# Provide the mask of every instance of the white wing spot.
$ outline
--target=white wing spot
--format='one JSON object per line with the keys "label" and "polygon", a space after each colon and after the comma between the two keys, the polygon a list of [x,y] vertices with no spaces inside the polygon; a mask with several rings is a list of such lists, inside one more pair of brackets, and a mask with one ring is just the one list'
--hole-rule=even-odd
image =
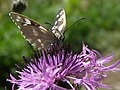
{"label": "white wing spot", "polygon": [[23,38],[25,38],[26,40],[26,38],[23,34]]}
{"label": "white wing spot", "polygon": [[18,15],[16,20],[18,23],[21,19],[20,15],[19,17]]}
{"label": "white wing spot", "polygon": [[21,31],[20,32],[23,36],[23,32]]}
{"label": "white wing spot", "polygon": [[17,25],[17,26],[20,30],[20,26]]}
{"label": "white wing spot", "polygon": [[33,31],[34,36],[39,36],[39,34],[34,28]]}
{"label": "white wing spot", "polygon": [[19,29],[20,29],[20,26],[18,25],[17,24],[14,20],[12,20]]}
{"label": "white wing spot", "polygon": [[44,27],[40,26],[38,27],[41,29],[46,30]]}
{"label": "white wing spot", "polygon": [[55,21],[55,25],[59,22]]}
{"label": "white wing spot", "polygon": [[40,43],[41,43],[41,40],[39,39],[36,40]]}
{"label": "white wing spot", "polygon": [[17,18],[16,21],[19,22],[21,20]]}
{"label": "white wing spot", "polygon": [[14,22],[14,19],[13,22],[16,23],[14,24],[18,26],[16,22]]}
{"label": "white wing spot", "polygon": [[52,27],[52,30],[54,30],[54,27]]}
{"label": "white wing spot", "polygon": [[42,26],[39,26],[39,27],[41,30],[41,32],[46,33],[47,30]]}
{"label": "white wing spot", "polygon": [[12,18],[11,16],[12,21],[15,22]]}
{"label": "white wing spot", "polygon": [[9,13],[10,18],[11,17],[11,13]]}
{"label": "white wing spot", "polygon": [[28,39],[25,39],[30,43],[32,42]]}
{"label": "white wing spot", "polygon": [[42,48],[44,48],[44,44],[41,43]]}
{"label": "white wing spot", "polygon": [[46,30],[41,30],[42,33],[46,33]]}
{"label": "white wing spot", "polygon": [[65,11],[61,11],[59,15],[62,15],[64,12]]}
{"label": "white wing spot", "polygon": [[23,23],[23,26],[27,26],[29,25],[25,23],[24,25]]}
{"label": "white wing spot", "polygon": [[24,39],[25,38],[26,40],[26,37],[24,36],[22,32],[21,33]]}
{"label": "white wing spot", "polygon": [[34,43],[33,42],[32,46],[36,47],[36,44]]}
{"label": "white wing spot", "polygon": [[58,18],[59,16],[60,15],[55,16]]}
{"label": "white wing spot", "polygon": [[29,24],[30,26],[31,22],[29,19],[25,18],[26,25],[27,24]]}
{"label": "white wing spot", "polygon": [[16,17],[19,19],[21,19],[21,17],[19,16]]}

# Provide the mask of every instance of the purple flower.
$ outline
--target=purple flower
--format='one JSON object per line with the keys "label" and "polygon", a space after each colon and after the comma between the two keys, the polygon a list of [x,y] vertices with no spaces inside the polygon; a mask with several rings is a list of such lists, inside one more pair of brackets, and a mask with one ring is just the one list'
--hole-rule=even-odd
{"label": "purple flower", "polygon": [[111,61],[113,57],[113,54],[109,55],[110,56],[102,57],[102,55],[100,53],[95,50],[92,50],[88,49],[83,43],[83,49],[81,53],[79,54],[75,54],[66,50],[60,50],[54,53],[49,53],[47,54],[43,49],[42,52],[42,56],[38,57],[35,58],[31,60],[33,62],[27,62],[28,59],[24,58],[24,59],[26,62],[25,66],[22,70],[18,71],[15,72],[18,73],[18,79],[14,78],[11,74],[9,79],[6,80],[10,82],[13,84],[12,90],[14,90],[14,85],[17,85],[18,90],[76,90],[83,86],[86,90],[96,90],[96,88],[111,88],[111,87],[102,83],[102,80],[107,77],[107,76],[106,72],[111,71],[115,71],[120,70],[120,69],[116,68],[116,66],[120,64],[120,60],[119,60],[115,63],[109,66],[105,66],[103,65]]}
{"label": "purple flower", "polygon": [[[60,50],[56,55],[52,54],[46,54],[46,53],[43,49],[43,55],[41,57],[37,58],[34,59],[33,62],[27,63],[25,68],[20,71],[16,71],[19,75],[18,74],[19,79],[15,79],[11,74],[10,77],[12,79],[8,79],[6,80],[12,83],[13,83],[13,87],[12,89],[14,90],[14,85],[16,84],[18,86],[18,90],[68,90],[69,87],[69,90],[75,90],[74,86],[73,88],[70,82],[65,78],[66,74],[66,69],[65,71],[66,66],[70,61],[74,61],[74,56],[73,58],[72,53],[68,53],[63,50],[62,51]],[[63,88],[61,85],[58,84],[63,83],[66,85],[68,85],[66,89],[65,85]],[[26,58],[24,58],[25,60],[26,62]]]}
{"label": "purple flower", "polygon": [[[77,84],[85,87],[86,90],[95,90],[97,88],[111,88],[110,86],[103,84],[102,85],[102,80],[107,77],[107,76],[106,72],[109,71],[115,71],[120,70],[120,69],[116,68],[116,66],[120,64],[120,60],[119,60],[115,63],[109,66],[104,66],[104,64],[110,62],[113,58],[113,54],[110,55],[105,57],[102,57],[100,53],[95,50],[91,50],[87,48],[88,47],[83,44],[83,51],[78,55],[79,61],[79,63],[82,63],[82,71],[78,72],[78,76],[77,74],[73,77],[68,76],[68,78],[72,79],[74,82],[74,84]],[[80,76],[81,75],[83,76]]]}

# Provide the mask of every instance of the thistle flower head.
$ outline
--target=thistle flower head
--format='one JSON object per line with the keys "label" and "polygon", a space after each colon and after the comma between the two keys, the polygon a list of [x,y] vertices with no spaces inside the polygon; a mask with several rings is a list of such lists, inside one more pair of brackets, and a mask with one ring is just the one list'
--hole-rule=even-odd
{"label": "thistle flower head", "polygon": [[[12,83],[13,83],[13,90],[14,90],[14,85],[17,85],[18,90],[75,90],[82,86],[87,90],[94,90],[97,88],[111,88],[111,87],[102,83],[102,80],[107,77],[106,71],[115,71],[120,69],[116,68],[117,65],[120,64],[120,60],[115,63],[112,65],[108,66],[104,66],[105,63],[107,63],[112,60],[113,56],[113,54],[110,55],[105,57],[102,57],[100,53],[94,50],[87,49],[89,48],[83,44],[83,49],[81,53],[79,54],[75,54],[66,50],[60,50],[54,53],[46,53],[43,49],[42,54],[42,56],[32,59],[32,62],[27,62],[24,68],[20,71],[16,71],[18,74],[18,79],[14,78],[11,74],[9,79],[6,80]],[[26,61],[26,58],[23,59]]]}

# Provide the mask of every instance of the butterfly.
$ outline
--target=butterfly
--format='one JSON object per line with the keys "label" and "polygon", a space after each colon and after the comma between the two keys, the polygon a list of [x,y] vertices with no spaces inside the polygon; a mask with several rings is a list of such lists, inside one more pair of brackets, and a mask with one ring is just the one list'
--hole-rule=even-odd
{"label": "butterfly", "polygon": [[11,0],[13,1],[12,4],[12,11],[14,12],[21,13],[25,11],[27,7],[27,2],[24,1],[26,0]]}
{"label": "butterfly", "polygon": [[53,24],[52,28],[50,30],[46,29],[46,28],[35,21],[25,16],[15,12],[10,12],[9,15],[13,22],[15,22],[15,23],[20,30],[23,36],[27,41],[38,49],[44,48],[45,49],[51,48],[49,47],[55,43],[57,43],[57,44],[63,41],[64,37],[65,28],[66,24],[66,17],[64,9],[60,9],[58,12],[58,13]]}

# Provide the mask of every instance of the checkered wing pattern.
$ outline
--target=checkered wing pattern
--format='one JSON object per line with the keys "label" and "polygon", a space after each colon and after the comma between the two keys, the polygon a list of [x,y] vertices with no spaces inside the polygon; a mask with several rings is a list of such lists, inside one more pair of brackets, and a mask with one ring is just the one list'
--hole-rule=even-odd
{"label": "checkered wing pattern", "polygon": [[14,23],[15,21],[15,23],[20,30],[23,36],[26,40],[37,48],[49,48],[51,44],[54,44],[52,43],[56,42],[57,39],[53,33],[49,30],[47,30],[47,29],[36,22],[27,17],[17,13],[13,12],[12,12],[8,14],[10,15],[10,16],[13,21]]}
{"label": "checkered wing pattern", "polygon": [[66,24],[66,18],[64,9],[60,9],[58,13],[54,22],[54,24],[52,28],[52,31],[57,38],[59,39],[64,37],[65,28]]}

